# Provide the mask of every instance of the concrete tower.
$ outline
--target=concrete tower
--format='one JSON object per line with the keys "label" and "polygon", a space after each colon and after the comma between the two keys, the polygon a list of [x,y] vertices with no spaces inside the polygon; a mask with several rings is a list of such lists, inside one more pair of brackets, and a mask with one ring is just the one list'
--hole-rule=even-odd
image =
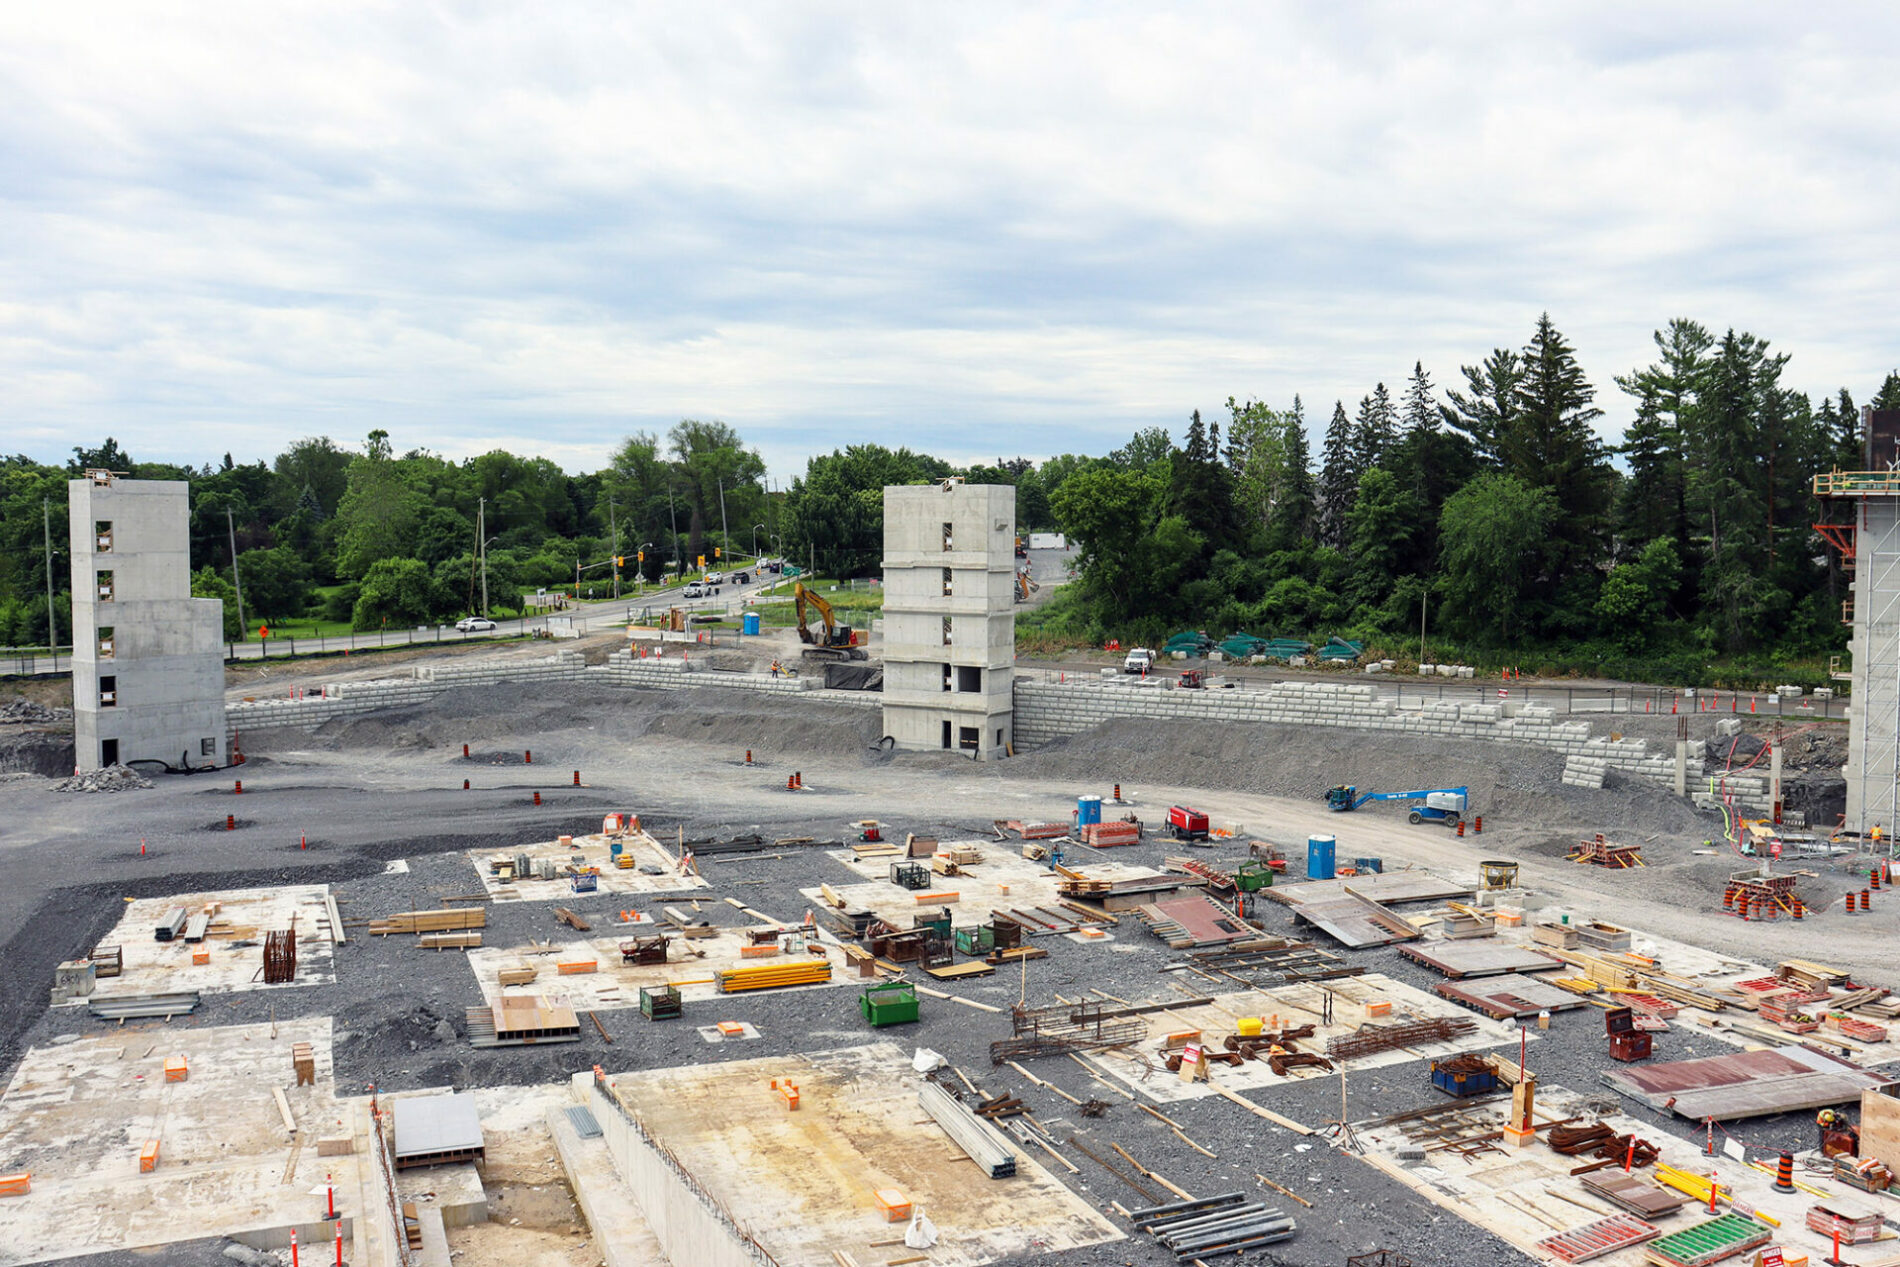
{"label": "concrete tower", "polygon": [[884,731],[904,750],[958,750],[983,761],[1002,756],[1011,741],[1013,704],[1015,489],[1008,486],[968,485],[952,478],[930,486],[887,487],[884,491]]}
{"label": "concrete tower", "polygon": [[[1900,827],[1900,411],[1862,411],[1865,471],[1822,474],[1813,479],[1816,496],[1837,498],[1836,505],[1852,508],[1851,524],[1828,525],[1828,537],[1840,546],[1853,568],[1850,600],[1842,617],[1851,624],[1850,702],[1845,829],[1868,834],[1877,827],[1890,839]],[[1852,527],[1852,540],[1842,540],[1839,528]],[[1829,518],[1843,521],[1847,516],[1836,513]]]}
{"label": "concrete tower", "polygon": [[184,481],[137,481],[97,470],[69,483],[74,641],[73,674],[76,761],[82,770],[150,758],[171,764],[224,765],[225,743],[222,601],[190,597],[188,486]]}

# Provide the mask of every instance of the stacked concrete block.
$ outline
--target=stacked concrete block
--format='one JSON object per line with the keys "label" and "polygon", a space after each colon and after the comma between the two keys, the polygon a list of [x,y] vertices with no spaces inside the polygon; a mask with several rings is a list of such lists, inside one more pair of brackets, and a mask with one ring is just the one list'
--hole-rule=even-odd
{"label": "stacked concrete block", "polygon": [[1190,692],[1087,682],[1064,684],[1018,681],[1015,688],[1017,736],[1020,747],[1029,748],[1115,720],[1173,719],[1266,724],[1319,725],[1528,745],[1558,752],[1566,757],[1565,782],[1598,788],[1609,769],[1666,786],[1673,779],[1673,759],[1650,751],[1643,741],[1595,738],[1586,722],[1555,722],[1552,709],[1524,706],[1512,717],[1501,705],[1472,702],[1430,701],[1414,710],[1399,711],[1397,700],[1367,685],[1281,682],[1264,692],[1224,691]]}
{"label": "stacked concrete block", "polygon": [[1563,785],[1599,789],[1603,787],[1605,777],[1609,767],[1605,759],[1598,757],[1572,755],[1567,757],[1561,779]]}
{"label": "stacked concrete block", "polygon": [[420,666],[413,671],[417,680],[451,686],[489,684],[502,681],[515,682],[581,680],[586,670],[585,659],[580,653],[563,652],[540,660],[483,659],[438,666]]}

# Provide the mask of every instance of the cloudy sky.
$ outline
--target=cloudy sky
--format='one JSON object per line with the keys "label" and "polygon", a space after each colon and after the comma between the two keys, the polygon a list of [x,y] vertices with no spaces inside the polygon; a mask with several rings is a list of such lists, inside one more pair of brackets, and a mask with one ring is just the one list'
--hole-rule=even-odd
{"label": "cloudy sky", "polygon": [[501,446],[591,470],[628,431],[715,416],[741,429],[783,480],[812,452],[866,439],[968,459],[1107,450],[1142,425],[1170,426],[1235,394],[1324,413],[1423,362],[1441,385],[1496,346],[1520,346],[1545,308],[1578,347],[1618,435],[1629,410],[1609,378],[1649,359],[1648,332],[1675,315],[1752,330],[1792,354],[1791,385],[1867,396],[1899,361],[1899,15],[1889,6],[1527,4],[1277,5],[416,4],[0,5],[0,449],[52,460],[110,433],[140,459],[268,458],[297,436],[390,430],[395,444],[462,456]]}

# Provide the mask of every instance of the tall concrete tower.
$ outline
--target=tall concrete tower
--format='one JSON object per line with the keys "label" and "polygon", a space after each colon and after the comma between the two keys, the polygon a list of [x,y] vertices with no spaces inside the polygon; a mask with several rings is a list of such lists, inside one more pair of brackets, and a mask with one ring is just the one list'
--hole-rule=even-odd
{"label": "tall concrete tower", "polygon": [[[1865,471],[1818,474],[1813,481],[1815,495],[1837,499],[1836,504],[1852,509],[1852,523],[1823,526],[1853,567],[1850,599],[1842,617],[1851,624],[1849,744],[1847,764],[1845,829],[1869,835],[1876,826],[1890,840],[1900,828],[1900,412],[1862,409]],[[1840,528],[1852,528],[1852,539],[1843,539]]]}
{"label": "tall concrete tower", "polygon": [[902,750],[954,750],[984,761],[1005,755],[1013,730],[1015,488],[1007,486],[968,485],[952,478],[929,486],[887,487],[884,491],[884,728]]}
{"label": "tall concrete tower", "polygon": [[102,471],[88,471],[85,478],[69,482],[74,640],[73,675],[76,759],[81,770],[145,759],[197,765],[224,765],[225,731],[222,601],[190,597],[188,486],[184,481],[130,481]]}

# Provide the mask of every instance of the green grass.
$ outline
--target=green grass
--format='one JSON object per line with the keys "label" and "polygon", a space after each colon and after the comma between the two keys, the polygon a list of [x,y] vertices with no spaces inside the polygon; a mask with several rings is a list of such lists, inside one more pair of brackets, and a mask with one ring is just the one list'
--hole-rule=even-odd
{"label": "green grass", "polygon": [[[884,594],[882,587],[855,591],[843,587],[835,577],[796,578],[805,581],[808,589],[814,591],[829,604],[840,621],[858,628],[867,628],[871,619],[881,616]],[[775,594],[760,596],[762,600],[753,608],[760,616],[762,625],[770,627],[796,627],[797,621],[790,583],[784,583]],[[817,619],[815,611],[809,619],[814,623]]]}

